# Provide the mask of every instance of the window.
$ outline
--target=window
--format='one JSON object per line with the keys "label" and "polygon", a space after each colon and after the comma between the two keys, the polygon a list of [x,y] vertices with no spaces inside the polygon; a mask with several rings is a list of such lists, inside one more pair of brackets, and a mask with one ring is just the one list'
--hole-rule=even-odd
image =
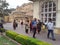
{"label": "window", "polygon": [[53,3],[53,7],[56,7],[56,5],[57,4]]}
{"label": "window", "polygon": [[57,18],[56,17],[56,13],[53,13],[53,17]]}
{"label": "window", "polygon": [[49,11],[52,11],[52,8],[49,8]]}
{"label": "window", "polygon": [[49,17],[51,18],[51,13],[49,13]]}
{"label": "window", "polygon": [[53,21],[56,21],[56,18],[53,18]]}
{"label": "window", "polygon": [[[43,22],[47,21],[48,23],[48,21],[51,17],[55,26],[56,24],[56,4],[54,2],[50,1],[51,2],[47,2],[43,3],[42,8],[41,14],[42,12],[41,17],[41,21]],[[44,13],[43,14],[43,12],[44,12]]]}
{"label": "window", "polygon": [[55,8],[54,6],[53,11],[56,11],[56,7]]}
{"label": "window", "polygon": [[46,9],[48,5],[45,5],[45,7]]}
{"label": "window", "polygon": [[45,9],[45,12],[47,12],[47,9]]}
{"label": "window", "polygon": [[52,3],[50,4],[49,2],[49,7],[52,7]]}
{"label": "window", "polygon": [[45,14],[45,17],[47,17],[47,14]]}

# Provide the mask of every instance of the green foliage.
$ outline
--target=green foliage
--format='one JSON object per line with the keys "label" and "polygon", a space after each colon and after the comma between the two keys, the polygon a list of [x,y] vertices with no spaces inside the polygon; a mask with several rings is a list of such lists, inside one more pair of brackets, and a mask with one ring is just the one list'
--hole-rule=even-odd
{"label": "green foliage", "polygon": [[1,35],[0,36],[0,45],[17,45],[17,44],[5,37]]}
{"label": "green foliage", "polygon": [[5,32],[5,29],[4,28],[0,28],[0,32]]}
{"label": "green foliage", "polygon": [[14,39],[18,42],[23,45],[51,45],[51,44],[38,40],[24,35],[18,34],[15,32],[11,31],[7,31],[6,34],[8,36],[13,39]]}
{"label": "green foliage", "polygon": [[15,40],[15,38],[18,34],[15,32],[8,30],[7,29],[6,34],[7,36]]}
{"label": "green foliage", "polygon": [[28,45],[28,41],[27,43],[28,39],[27,37],[29,36],[19,35],[17,36],[15,37],[17,38],[15,38],[17,42],[21,43],[23,45]]}

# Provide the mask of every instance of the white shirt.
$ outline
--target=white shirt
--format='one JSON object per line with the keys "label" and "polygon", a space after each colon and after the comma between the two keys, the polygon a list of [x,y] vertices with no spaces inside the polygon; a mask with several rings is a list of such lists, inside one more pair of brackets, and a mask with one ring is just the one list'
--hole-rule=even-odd
{"label": "white shirt", "polygon": [[45,22],[45,24],[46,26],[48,22]]}
{"label": "white shirt", "polygon": [[25,22],[25,28],[28,29],[29,29],[29,23],[27,22]]}
{"label": "white shirt", "polygon": [[48,22],[47,25],[48,30],[54,30],[54,26],[52,22]]}

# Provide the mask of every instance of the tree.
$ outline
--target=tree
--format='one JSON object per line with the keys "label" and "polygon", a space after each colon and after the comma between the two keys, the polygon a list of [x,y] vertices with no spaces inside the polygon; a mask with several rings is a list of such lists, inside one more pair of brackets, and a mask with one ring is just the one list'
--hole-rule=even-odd
{"label": "tree", "polygon": [[4,2],[2,4],[2,8],[5,9],[7,9],[9,5],[8,3]]}
{"label": "tree", "polygon": [[10,13],[16,9],[12,8],[10,9],[5,9],[4,11],[4,15],[8,16],[9,14]]}
{"label": "tree", "polygon": [[0,0],[1,5],[0,6],[0,17],[4,17],[4,16],[5,11],[3,10],[6,10],[8,8],[9,4],[4,0],[2,0],[4,1]]}

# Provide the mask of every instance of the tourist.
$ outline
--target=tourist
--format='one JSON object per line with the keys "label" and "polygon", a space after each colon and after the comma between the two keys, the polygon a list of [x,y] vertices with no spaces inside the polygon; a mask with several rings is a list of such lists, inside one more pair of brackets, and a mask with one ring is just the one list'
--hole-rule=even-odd
{"label": "tourist", "polygon": [[39,34],[41,30],[42,24],[40,21],[39,19],[37,24],[38,34]]}
{"label": "tourist", "polygon": [[21,25],[23,25],[23,21],[22,20]]}
{"label": "tourist", "polygon": [[37,21],[35,17],[34,20],[32,22],[33,34],[33,38],[35,38],[35,36],[37,28]]}
{"label": "tourist", "polygon": [[29,20],[26,20],[25,25],[25,32],[28,33],[29,27]]}
{"label": "tourist", "polygon": [[46,19],[44,25],[45,23],[45,30],[47,27],[47,23],[48,23]]}
{"label": "tourist", "polygon": [[32,21],[31,19],[30,26],[30,33],[32,30]]}
{"label": "tourist", "polygon": [[13,25],[14,31],[18,25],[15,19],[13,22]]}
{"label": "tourist", "polygon": [[52,40],[55,40],[54,35],[54,31],[53,33],[54,29],[54,26],[52,20],[53,19],[49,19],[49,23],[48,21],[47,26],[48,31],[47,38],[51,38],[49,36],[51,32],[52,38]]}

